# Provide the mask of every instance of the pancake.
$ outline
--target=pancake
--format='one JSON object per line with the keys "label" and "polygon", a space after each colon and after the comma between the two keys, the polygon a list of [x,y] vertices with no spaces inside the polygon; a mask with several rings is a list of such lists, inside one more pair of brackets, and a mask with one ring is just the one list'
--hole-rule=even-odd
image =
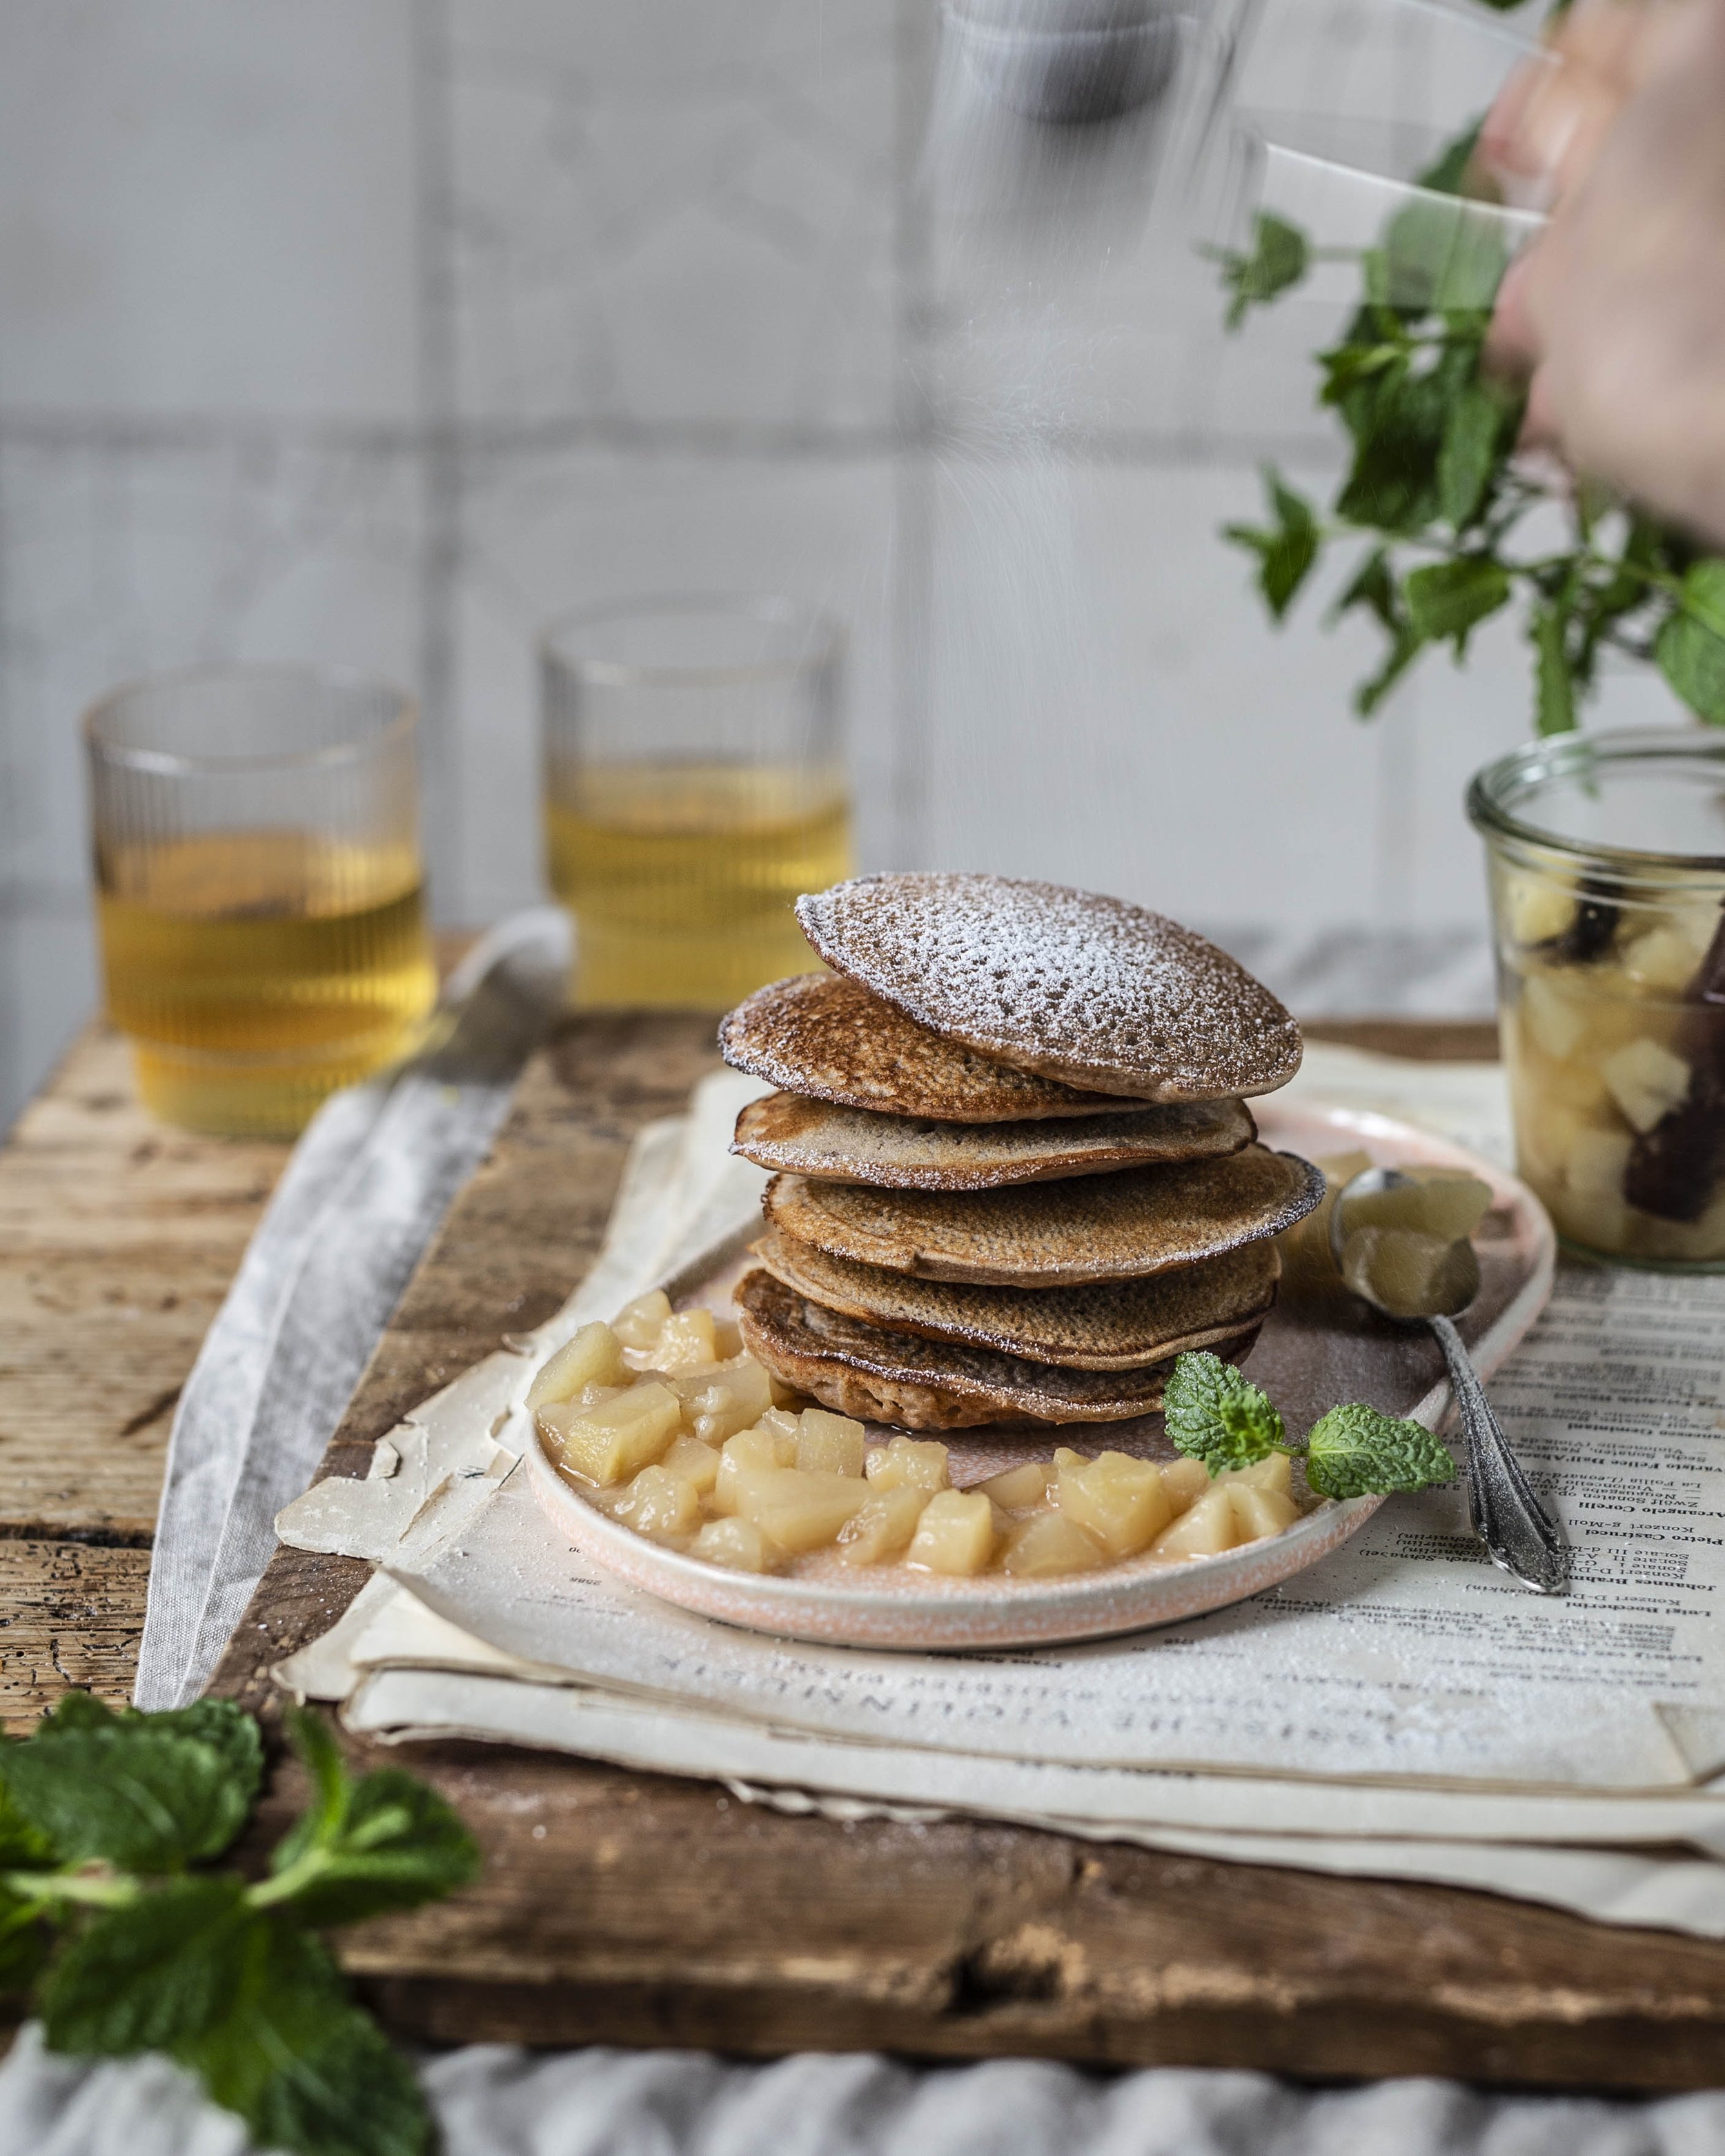
{"label": "pancake", "polygon": [[768,1184],[762,1206],[773,1227],[830,1255],[928,1279],[1028,1288],[1138,1278],[1210,1259],[1282,1231],[1316,1208],[1326,1192],[1322,1172],[1301,1159],[1255,1144],[1224,1159],[1131,1169],[1107,1175],[967,1193],[895,1191],[781,1174]]}
{"label": "pancake", "polygon": [[1301,1040],[1294,1020],[1271,993],[1212,942],[1163,916],[1118,900],[1050,884],[977,875],[908,873],[860,877],[798,900],[798,920],[821,957],[934,1032],[989,1057],[1075,1086],[1159,1101],[1210,1100],[1265,1093],[1288,1081],[1300,1065]]}
{"label": "pancake", "polygon": [[738,1116],[732,1151],[766,1167],[812,1177],[897,1188],[970,1190],[1096,1174],[1143,1163],[1224,1156],[1245,1147],[1256,1135],[1250,1112],[1239,1101],[1159,1106],[1092,1116],[973,1125],[886,1115],[778,1092],[748,1104]]}
{"label": "pancake", "polygon": [[721,1024],[720,1047],[726,1062],[795,1094],[868,1111],[957,1122],[1012,1122],[1131,1111],[1144,1103],[1107,1093],[1079,1090],[989,1060],[960,1044],[942,1040],[854,981],[824,973],[786,978],[757,991],[730,1013]]}
{"label": "pancake", "polygon": [[767,1270],[789,1288],[827,1308],[887,1328],[979,1348],[1038,1363],[1094,1371],[1129,1370],[1216,1344],[1266,1316],[1276,1297],[1281,1262],[1274,1241],[1260,1241],[1214,1260],[1143,1280],[1034,1290],[969,1286],[924,1280],[830,1256],[771,1231],[753,1253]]}
{"label": "pancake", "polygon": [[[1120,1374],[1064,1369],[884,1328],[822,1308],[757,1268],[744,1276],[734,1296],[739,1326],[747,1350],[783,1383],[840,1413],[913,1430],[949,1430],[1002,1424],[1019,1427],[1106,1423],[1132,1419],[1159,1408],[1170,1364]],[[1230,1361],[1241,1361],[1257,1337],[1255,1325],[1217,1349]]]}

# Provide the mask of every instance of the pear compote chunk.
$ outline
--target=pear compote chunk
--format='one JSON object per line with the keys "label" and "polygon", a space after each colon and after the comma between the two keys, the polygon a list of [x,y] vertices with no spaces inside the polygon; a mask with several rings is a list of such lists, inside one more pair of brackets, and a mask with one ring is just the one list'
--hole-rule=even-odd
{"label": "pear compote chunk", "polygon": [[1102,1548],[1062,1512],[1039,1511],[1013,1526],[1008,1532],[999,1559],[1000,1569],[1010,1576],[1029,1578],[1057,1576],[1097,1569],[1109,1561]]}
{"label": "pear compote chunk", "polygon": [[923,1509],[908,1549],[907,1563],[942,1573],[968,1575],[983,1572],[993,1554],[998,1537],[992,1505],[982,1491],[965,1492],[948,1489],[935,1491]]}
{"label": "pear compote chunk", "polygon": [[1061,1516],[1087,1533],[1109,1558],[1117,1561],[1139,1553],[1173,1520],[1175,1508],[1158,1464],[1108,1450],[1092,1460],[1064,1447],[1055,1455],[1058,1475],[1053,1494]]}
{"label": "pear compote chunk", "polygon": [[1280,1531],[1298,1517],[1285,1453],[1212,1481],[1200,1460],[1148,1461],[1111,1448],[1093,1456],[1066,1448],[1007,1469],[964,1491],[952,1487],[953,1455],[943,1442],[897,1435],[871,1442],[863,1423],[821,1407],[778,1404],[769,1374],[736,1344],[732,1328],[703,1309],[674,1312],[658,1291],[632,1301],[611,1324],[584,1325],[535,1373],[526,1394],[546,1457],[603,1513],[647,1539],[732,1571],[764,1575],[814,1556],[860,1568],[900,1565],[961,1579],[991,1572],[1024,1582],[1091,1572],[1145,1554],[1169,1558],[1211,1554]]}
{"label": "pear compote chunk", "polygon": [[901,1556],[910,1544],[932,1493],[916,1485],[908,1483],[875,1491],[839,1531],[837,1539],[838,1555],[848,1563],[861,1566],[879,1564]]}
{"label": "pear compote chunk", "polygon": [[701,1527],[690,1546],[689,1553],[708,1563],[740,1572],[762,1573],[777,1570],[783,1555],[754,1522],[734,1517],[710,1520]]}
{"label": "pear compote chunk", "polygon": [[537,1419],[542,1442],[558,1466],[603,1488],[624,1481],[663,1455],[681,1428],[681,1408],[675,1394],[663,1383],[646,1383],[613,1392],[584,1407],[577,1402],[549,1404],[539,1409]]}
{"label": "pear compote chunk", "polygon": [[864,1471],[870,1482],[878,1488],[893,1488],[910,1485],[933,1493],[950,1488],[949,1456],[947,1446],[936,1440],[918,1440],[896,1435],[883,1447],[869,1453]]}

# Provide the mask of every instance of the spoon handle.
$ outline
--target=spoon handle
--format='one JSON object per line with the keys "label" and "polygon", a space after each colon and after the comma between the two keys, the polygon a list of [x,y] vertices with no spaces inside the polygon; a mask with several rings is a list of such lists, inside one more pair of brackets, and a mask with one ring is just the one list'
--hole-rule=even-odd
{"label": "spoon handle", "polygon": [[1538,1499],[1503,1435],[1461,1338],[1447,1317],[1432,1317],[1429,1322],[1444,1353],[1466,1447],[1470,1505],[1474,1527],[1495,1563],[1533,1590],[1555,1595],[1568,1594],[1571,1583],[1571,1549],[1563,1532]]}

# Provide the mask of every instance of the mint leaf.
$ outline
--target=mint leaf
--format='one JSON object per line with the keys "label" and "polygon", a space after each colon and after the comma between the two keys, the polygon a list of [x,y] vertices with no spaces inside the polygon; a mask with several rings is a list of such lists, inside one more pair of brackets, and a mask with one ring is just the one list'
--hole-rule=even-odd
{"label": "mint leaf", "polygon": [[62,2052],[111,2056],[172,2048],[208,2033],[230,2011],[244,1976],[253,1930],[265,1921],[247,1912],[245,1882],[232,1876],[180,1879],[142,1894],[129,1906],[99,1912],[64,1946],[38,1999],[49,2048]]}
{"label": "mint leaf", "polygon": [[1508,399],[1492,385],[1477,376],[1462,389],[1451,408],[1438,456],[1437,484],[1440,511],[1458,533],[1470,528],[1490,500],[1492,476],[1518,425],[1522,399]]}
{"label": "mint leaf", "polygon": [[453,1891],[473,1879],[480,1866],[477,1847],[454,1811],[430,1789],[401,1770],[382,1769],[353,1781],[347,1777],[334,1739],[318,1716],[300,1712],[290,1718],[290,1732],[317,1787],[318,1799],[278,1845],[271,1858],[272,1880],[259,1890],[259,1899],[292,1910],[300,1922],[318,1928],[354,1922],[385,1912],[408,1908]]}
{"label": "mint leaf", "polygon": [[1224,526],[1224,537],[1256,553],[1260,558],[1259,583],[1261,593],[1274,619],[1281,620],[1317,558],[1320,543],[1317,521],[1308,503],[1286,485],[1274,469],[1266,466],[1262,476],[1277,522],[1269,531],[1242,524]]}
{"label": "mint leaf", "polygon": [[414,2076],[366,2015],[354,2005],[328,1952],[283,1917],[258,1919],[247,1935],[244,1968],[225,2015],[208,2030],[176,2044],[173,2055],[198,2074],[213,2099],[244,2119],[258,2144],[305,2156],[424,2156],[430,2143],[430,2122]]}
{"label": "mint leaf", "polygon": [[1163,1409],[1166,1432],[1177,1451],[1203,1460],[1213,1476],[1224,1469],[1247,1466],[1266,1457],[1285,1441],[1282,1419],[1265,1394],[1235,1368],[1208,1352],[1189,1352],[1178,1357],[1165,1387]]}
{"label": "mint leaf", "polygon": [[156,1717],[137,1716],[66,1724],[56,1717],[50,1731],[0,1752],[0,1779],[22,1819],[49,1840],[63,1864],[103,1860],[124,1870],[148,1875],[177,1871],[225,1851],[244,1825],[254,1797],[257,1775],[235,1763],[237,1748],[225,1751],[203,1738],[155,1727]]}
{"label": "mint leaf", "polygon": [[1308,261],[1307,244],[1298,228],[1271,213],[1260,212],[1255,221],[1252,252],[1249,255],[1235,253],[1223,256],[1223,283],[1233,296],[1225,318],[1230,331],[1238,328],[1250,305],[1265,304],[1304,278]]}
{"label": "mint leaf", "polygon": [[1661,629],[1655,646],[1656,660],[1671,686],[1690,708],[1709,723],[1725,724],[1725,559],[1710,557],[1694,562],[1683,576],[1679,606]]}
{"label": "mint leaf", "polygon": [[1454,636],[1459,653],[1472,628],[1507,603],[1512,589],[1502,566],[1491,557],[1471,556],[1416,569],[1407,577],[1404,589],[1411,627],[1426,641]]}
{"label": "mint leaf", "polygon": [[1366,1404],[1352,1404],[1332,1409],[1313,1428],[1307,1440],[1307,1476],[1309,1486],[1321,1495],[1338,1499],[1420,1489],[1452,1480],[1455,1471],[1450,1455],[1438,1438],[1417,1422],[1392,1418]]}

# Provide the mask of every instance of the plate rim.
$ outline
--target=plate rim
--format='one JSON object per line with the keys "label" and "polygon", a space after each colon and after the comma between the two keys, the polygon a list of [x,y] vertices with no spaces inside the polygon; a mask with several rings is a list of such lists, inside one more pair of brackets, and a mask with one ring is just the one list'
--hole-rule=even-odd
{"label": "plate rim", "polygon": [[[769,1574],[733,1573],[645,1539],[598,1509],[552,1468],[533,1429],[524,1450],[533,1492],[577,1550],[630,1586],[712,1620],[821,1644],[929,1651],[1076,1643],[1158,1628],[1227,1607],[1307,1569],[1358,1532],[1385,1501],[1382,1496],[1327,1501],[1280,1535],[1178,1566],[1134,1559],[1092,1573],[1004,1584],[997,1575],[948,1578],[933,1574],[923,1593]],[[1543,1204],[1521,1178],[1454,1140],[1377,1111],[1320,1100],[1295,1100],[1286,1108],[1337,1133],[1415,1150],[1424,1160],[1477,1174],[1533,1226],[1535,1250],[1527,1278],[1471,1352],[1486,1381],[1502,1368],[1549,1301],[1555,1276],[1556,1234]],[[758,1232],[752,1224],[733,1230],[662,1276],[658,1283],[673,1300],[691,1292],[725,1262],[742,1255]],[[1450,1407],[1448,1378],[1440,1378],[1408,1414],[1435,1431]],[[1277,1107],[1268,1100],[1258,1105],[1273,1122]]]}

